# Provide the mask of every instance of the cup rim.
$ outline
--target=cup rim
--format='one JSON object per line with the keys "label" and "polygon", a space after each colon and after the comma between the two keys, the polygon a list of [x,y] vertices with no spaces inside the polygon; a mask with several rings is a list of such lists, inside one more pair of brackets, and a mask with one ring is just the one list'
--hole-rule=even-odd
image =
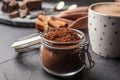
{"label": "cup rim", "polygon": [[88,9],[90,9],[88,10],[96,14],[108,17],[113,17],[120,18],[120,16],[118,16],[110,15],[98,12],[95,11],[91,8],[97,5],[104,4],[120,4],[120,2],[97,2],[99,3],[94,3],[90,5]]}

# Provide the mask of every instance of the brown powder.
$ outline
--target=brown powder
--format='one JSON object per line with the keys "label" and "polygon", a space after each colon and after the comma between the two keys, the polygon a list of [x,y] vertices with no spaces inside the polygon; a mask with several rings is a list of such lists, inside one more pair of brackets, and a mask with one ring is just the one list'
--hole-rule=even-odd
{"label": "brown powder", "polygon": [[45,36],[46,39],[57,42],[73,42],[79,40],[80,40],[80,38],[75,31],[65,28],[60,28],[53,30],[47,33]]}
{"label": "brown powder", "polygon": [[[59,74],[63,74],[77,72],[75,71],[80,70],[83,65],[83,61],[85,61],[85,54],[82,54],[79,50],[80,42],[76,42],[75,44],[68,44],[70,43],[64,44],[54,44],[54,41],[53,43],[52,45],[52,42],[49,42],[45,40],[41,43],[43,44],[40,50],[40,55],[43,67],[47,69],[52,72]],[[59,28],[52,30],[46,33],[44,37],[48,40],[55,41],[56,42],[68,42],[73,43],[71,42],[79,40],[81,39],[77,32],[74,31],[74,30],[66,28]],[[81,58],[83,60],[81,62]],[[82,55],[79,55],[80,54]]]}

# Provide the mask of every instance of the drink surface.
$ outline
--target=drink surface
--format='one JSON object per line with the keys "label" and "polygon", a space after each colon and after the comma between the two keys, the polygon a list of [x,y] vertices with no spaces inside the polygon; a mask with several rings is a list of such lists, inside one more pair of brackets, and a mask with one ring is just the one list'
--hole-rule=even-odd
{"label": "drink surface", "polygon": [[99,4],[94,6],[93,5],[92,10],[94,10],[96,12],[109,15],[112,16],[120,16],[120,4]]}

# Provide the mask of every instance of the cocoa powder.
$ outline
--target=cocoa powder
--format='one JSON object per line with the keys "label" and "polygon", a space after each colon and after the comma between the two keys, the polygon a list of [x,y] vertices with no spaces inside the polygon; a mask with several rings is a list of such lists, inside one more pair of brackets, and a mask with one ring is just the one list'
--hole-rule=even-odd
{"label": "cocoa powder", "polygon": [[[49,30],[48,32],[44,32],[46,33],[41,37],[47,38],[42,40],[41,39],[42,43],[40,51],[41,62],[43,66],[43,68],[52,74],[56,75],[60,74],[64,74],[73,73],[81,69],[81,67],[82,67],[85,60],[85,54],[84,54],[80,52],[80,47],[79,49],[80,43],[82,41],[77,41],[78,40],[82,39],[79,32],[77,34],[76,30],[75,30],[71,28],[57,28],[53,30]],[[61,44],[55,44],[54,45],[54,41],[58,43],[61,42],[65,42]],[[73,45],[72,41],[73,42],[76,41],[75,43]],[[68,42],[70,43],[65,43],[67,42]],[[51,42],[52,40],[53,42]]]}
{"label": "cocoa powder", "polygon": [[73,42],[79,40],[80,40],[80,38],[77,34],[77,33],[67,28],[59,28],[54,30],[53,30],[47,33],[45,36],[46,39],[57,42]]}

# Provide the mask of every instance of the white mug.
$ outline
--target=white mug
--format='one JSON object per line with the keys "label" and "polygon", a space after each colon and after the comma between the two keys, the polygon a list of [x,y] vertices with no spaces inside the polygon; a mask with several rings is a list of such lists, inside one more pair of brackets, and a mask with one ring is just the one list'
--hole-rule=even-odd
{"label": "white mug", "polygon": [[94,6],[101,4],[120,4],[120,3],[112,2],[100,2],[102,3],[97,3],[93,4],[89,7],[88,20],[88,30],[89,34],[90,42],[92,49],[95,53],[105,57],[114,58],[120,58],[120,16],[112,16],[98,12],[95,11],[91,8]]}

